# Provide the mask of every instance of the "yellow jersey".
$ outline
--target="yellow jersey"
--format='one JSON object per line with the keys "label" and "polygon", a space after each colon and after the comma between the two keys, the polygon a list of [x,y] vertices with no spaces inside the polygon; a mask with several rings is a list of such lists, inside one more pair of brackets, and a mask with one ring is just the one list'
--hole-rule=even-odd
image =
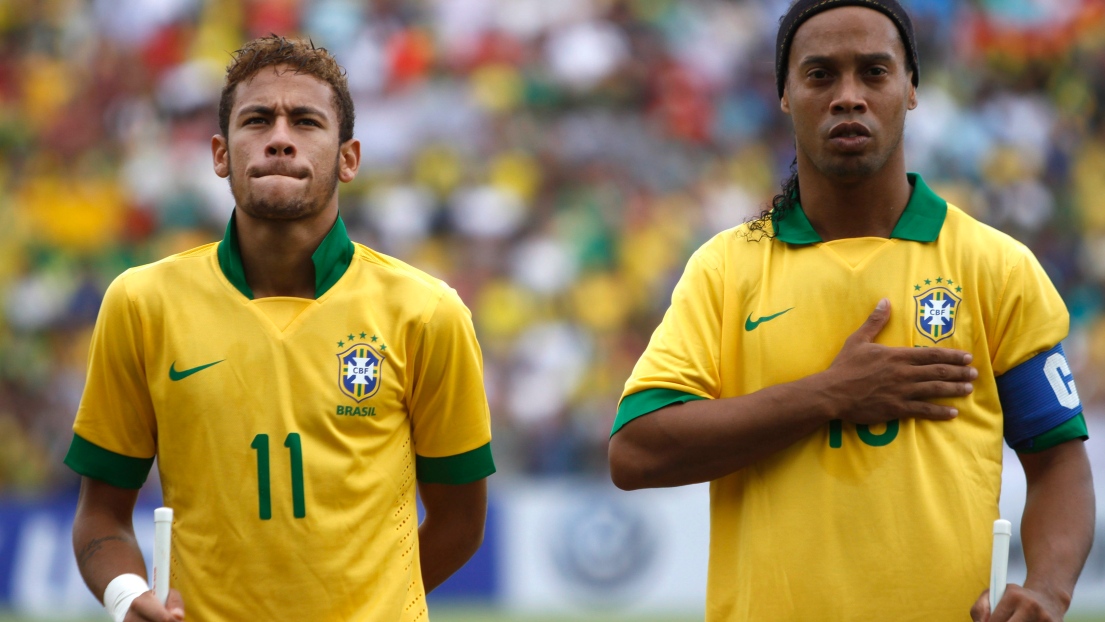
{"label": "yellow jersey", "polygon": [[254,299],[244,275],[232,217],[224,240],[124,272],[109,287],[94,330],[87,379],[66,463],[80,474],[124,488],[141,487],[156,455],[166,505],[175,509],[170,582],[184,596],[189,620],[377,620],[383,622],[426,620],[427,612],[419,563],[415,481],[462,485],[489,476],[495,469],[491,456],[489,414],[482,378],[482,359],[467,308],[449,286],[397,260],[350,241],[340,217],[314,255],[317,299],[271,297]]}
{"label": "yellow jersey", "polygon": [[717,235],[694,254],[674,292],[671,305],[626,384],[612,435],[629,421],[674,403],[739,396],[822,372],[883,297],[891,299],[892,315],[876,341],[889,346],[958,348],[972,353],[979,376],[969,397],[945,401],[959,408],[959,418],[944,422],[904,419],[873,427],[836,421],[769,457],[711,483],[711,533],[707,610],[708,621],[962,620],[988,583],[992,523],[998,516],[1003,436],[1019,451],[1037,451],[1087,434],[1081,408],[1060,343],[1069,330],[1067,309],[1037,261],[1024,246],[943,201],[911,173],[912,197],[891,238],[859,238],[823,242],[798,206],[770,227],[771,236],[741,226]]}

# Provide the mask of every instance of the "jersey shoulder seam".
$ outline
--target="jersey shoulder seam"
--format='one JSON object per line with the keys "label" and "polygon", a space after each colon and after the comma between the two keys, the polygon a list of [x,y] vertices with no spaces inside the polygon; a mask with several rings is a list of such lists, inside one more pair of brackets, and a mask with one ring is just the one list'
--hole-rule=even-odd
{"label": "jersey shoulder seam", "polygon": [[[137,350],[137,357],[145,364],[145,349],[143,323],[143,317],[139,310],[138,299],[138,295],[132,293],[128,283],[128,278],[133,268],[126,271],[117,278],[120,287],[122,288],[124,297],[126,302],[126,313],[130,315],[136,325],[134,337],[134,346]],[[155,262],[155,264],[148,264],[139,268],[146,268],[160,262]]]}
{"label": "jersey shoulder seam", "polygon": [[421,325],[429,323],[442,299],[452,288],[445,282],[403,261],[376,251],[362,244],[356,243],[357,252],[354,256],[361,260],[388,271],[425,289],[428,295],[428,299],[419,316]]}
{"label": "jersey shoulder seam", "polygon": [[443,281],[401,260],[378,252],[360,243],[354,243],[356,248],[355,258],[396,274],[422,286],[431,291],[448,289],[448,285]]}
{"label": "jersey shoulder seam", "polygon": [[977,231],[991,240],[998,243],[1003,257],[1014,255],[1019,260],[1032,254],[1030,249],[1023,243],[1007,233],[980,221],[953,204],[949,203],[948,217],[963,224],[956,224],[961,227],[968,227]]}
{"label": "jersey shoulder seam", "polygon": [[[1010,261],[1004,275],[1001,290],[995,307],[995,311],[1000,314],[1009,290],[1009,285],[1012,281],[1014,275],[1018,270],[1023,269],[1025,263],[1030,261],[1030,254],[1020,254],[1015,261]],[[1028,332],[1030,333],[1050,327],[1045,325],[1035,330]],[[994,334],[987,337],[993,342]]]}
{"label": "jersey shoulder seam", "polygon": [[[963,226],[978,230],[993,241],[998,243],[998,256],[995,262],[1000,262],[1000,268],[1002,275],[1001,289],[996,301],[995,310],[999,313],[1003,306],[1008,293],[1008,289],[1014,275],[1032,256],[1031,251],[1022,243],[1006,233],[976,219],[952,203],[948,203],[948,217],[964,223],[957,226]],[[987,324],[986,328],[988,340],[993,344],[995,335],[988,333],[991,327]]]}
{"label": "jersey shoulder seam", "polygon": [[737,238],[743,238],[742,231],[747,234],[747,223],[718,232],[701,245],[692,254],[690,260],[697,261],[716,272],[721,273],[725,257],[728,253],[731,245],[735,243]]}
{"label": "jersey shoulder seam", "polygon": [[134,276],[150,271],[155,271],[163,269],[170,265],[185,261],[207,259],[212,255],[218,243],[213,242],[179,253],[173,254],[156,261],[129,268],[119,275],[119,279],[129,279]]}

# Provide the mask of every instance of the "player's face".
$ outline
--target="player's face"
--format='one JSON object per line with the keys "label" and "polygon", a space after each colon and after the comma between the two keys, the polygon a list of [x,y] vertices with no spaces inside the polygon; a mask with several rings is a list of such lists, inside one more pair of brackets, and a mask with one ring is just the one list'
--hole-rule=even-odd
{"label": "player's face", "polygon": [[297,74],[286,65],[260,69],[252,78],[237,84],[227,138],[217,135],[211,139],[216,173],[229,181],[238,208],[255,218],[278,220],[296,220],[316,214],[331,206],[336,207],[338,181],[348,182],[354,178],[359,164],[359,144],[355,139],[339,145],[339,120],[329,84],[311,75]]}
{"label": "player's face", "polygon": [[857,181],[882,170],[890,158],[901,149],[906,112],[916,107],[916,97],[901,36],[890,18],[875,10],[859,7],[843,7],[819,13],[800,26],[792,42],[782,109],[791,116],[795,131],[799,160],[811,165],[827,177],[844,181]]}

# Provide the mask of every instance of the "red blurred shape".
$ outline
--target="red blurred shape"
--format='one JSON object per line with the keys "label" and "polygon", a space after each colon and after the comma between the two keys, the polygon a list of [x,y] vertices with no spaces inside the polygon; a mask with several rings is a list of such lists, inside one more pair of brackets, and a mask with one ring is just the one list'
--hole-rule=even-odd
{"label": "red blurred shape", "polygon": [[389,73],[392,85],[401,85],[422,78],[428,73],[432,66],[434,58],[434,48],[432,38],[423,30],[411,28],[397,32],[389,40],[387,46],[387,53]]}
{"label": "red blurred shape", "polygon": [[655,74],[654,89],[654,99],[650,110],[663,124],[667,132],[672,136],[685,141],[694,142],[704,142],[708,140],[714,112],[713,105],[702,81],[684,66],[676,62],[668,62]]}
{"label": "red blurred shape", "polygon": [[298,31],[300,19],[298,2],[291,0],[274,1],[268,0],[253,0],[246,5],[246,26],[251,38],[255,38],[275,33],[279,35],[290,35]]}
{"label": "red blurred shape", "polygon": [[123,231],[123,236],[125,240],[131,243],[143,241],[152,235],[158,227],[158,220],[154,210],[144,206],[131,205],[127,210],[124,216]]}
{"label": "red blurred shape", "polygon": [[976,12],[967,20],[966,29],[971,47],[978,53],[989,55],[996,54],[1018,60],[1053,59],[1065,54],[1086,35],[1105,26],[1105,0],[1086,0],[1078,12],[1068,21],[1018,27],[992,18],[983,12]]}
{"label": "red blurred shape", "polygon": [[160,77],[162,73],[180,64],[185,58],[185,52],[192,36],[191,29],[179,23],[174,23],[164,26],[145,42],[142,48],[142,57],[152,76],[156,78]]}

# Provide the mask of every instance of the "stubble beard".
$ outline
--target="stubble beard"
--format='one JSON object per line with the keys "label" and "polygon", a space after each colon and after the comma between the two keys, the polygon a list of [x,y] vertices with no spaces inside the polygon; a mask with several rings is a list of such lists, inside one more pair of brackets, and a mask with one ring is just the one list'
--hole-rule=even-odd
{"label": "stubble beard", "polygon": [[899,132],[892,143],[885,149],[875,153],[853,156],[830,156],[822,162],[815,164],[825,176],[844,181],[858,181],[873,176],[884,168],[891,157],[901,144],[903,133]]}
{"label": "stubble beard", "polygon": [[265,220],[294,221],[318,213],[331,201],[337,189],[340,161],[340,157],[335,159],[334,167],[323,175],[310,181],[303,195],[279,198],[256,196],[249,192],[247,187],[238,185],[228,154],[228,166],[230,170],[228,181],[237,207],[252,217]]}
{"label": "stubble beard", "polygon": [[896,132],[892,136],[893,140],[887,147],[872,153],[853,155],[842,155],[822,153],[821,157],[809,157],[815,150],[806,150],[807,158],[820,173],[826,177],[844,183],[859,182],[876,174],[884,168],[901,145],[904,137],[904,117],[901,124],[896,128]]}

